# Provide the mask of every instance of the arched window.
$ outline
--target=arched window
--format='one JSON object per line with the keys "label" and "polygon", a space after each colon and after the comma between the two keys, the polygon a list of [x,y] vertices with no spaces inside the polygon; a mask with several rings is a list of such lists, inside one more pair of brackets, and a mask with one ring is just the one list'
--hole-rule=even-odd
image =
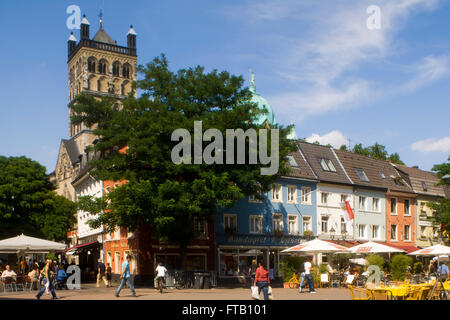
{"label": "arched window", "polygon": [[96,59],[94,57],[90,57],[88,60],[88,72],[90,72],[95,73],[96,67]]}
{"label": "arched window", "polygon": [[117,77],[119,76],[120,68],[120,63],[117,61],[113,63],[113,69],[112,67],[113,75],[113,76],[117,76]]}
{"label": "arched window", "polygon": [[126,63],[123,65],[122,72],[123,77],[128,78],[130,78],[130,74],[131,66],[127,63]]}
{"label": "arched window", "polygon": [[105,74],[106,74],[106,70],[107,64],[106,60],[103,59],[99,61],[98,66],[98,73]]}

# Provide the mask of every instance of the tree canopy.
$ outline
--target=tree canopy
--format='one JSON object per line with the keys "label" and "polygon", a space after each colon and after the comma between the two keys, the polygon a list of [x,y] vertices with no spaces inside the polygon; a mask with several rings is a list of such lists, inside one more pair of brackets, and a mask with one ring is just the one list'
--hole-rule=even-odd
{"label": "tree canopy", "polygon": [[67,240],[67,232],[71,230],[75,221],[76,205],[71,201],[55,193],[53,184],[49,180],[44,167],[37,162],[25,157],[6,157],[0,156],[0,237],[4,238],[18,235],[22,233],[32,236],[41,237],[54,241]]}
{"label": "tree canopy", "polygon": [[353,148],[349,150],[346,145],[341,145],[339,149],[343,151],[349,151],[354,153],[363,155],[374,159],[383,160],[387,160],[395,164],[404,165],[403,160],[402,162],[398,153],[393,153],[389,155],[389,154],[384,145],[378,144],[377,142],[371,146],[365,147],[361,144],[355,144]]}
{"label": "tree canopy", "polygon": [[[433,216],[431,220],[437,224],[441,225],[441,232],[443,237],[446,242],[450,242],[450,200],[446,198],[442,198],[435,201],[427,203],[427,206],[431,208],[434,212]],[[448,190],[450,190],[450,179],[443,179],[444,176],[450,174],[450,156],[446,163],[434,165],[432,169],[440,179],[439,185],[441,185]]]}
{"label": "tree canopy", "polygon": [[[79,205],[84,210],[94,213],[100,213],[98,219],[91,221],[92,226],[104,225],[108,231],[120,226],[135,230],[143,224],[149,224],[154,232],[186,247],[197,235],[193,227],[194,217],[205,218],[215,214],[219,207],[229,207],[245,195],[258,195],[259,190],[268,191],[275,180],[288,171],[285,162],[286,156],[295,146],[285,138],[291,127],[273,126],[280,130],[279,152],[280,167],[277,175],[261,175],[260,168],[265,166],[261,164],[248,164],[248,151],[245,164],[174,164],[171,160],[171,150],[179,142],[170,140],[175,129],[186,128],[193,138],[195,121],[202,121],[203,131],[214,128],[219,130],[225,137],[226,129],[255,129],[261,137],[257,129],[265,129],[264,125],[256,126],[253,122],[261,111],[250,101],[251,92],[243,86],[243,76],[234,76],[225,71],[219,72],[215,70],[208,72],[201,66],[179,70],[175,72],[170,71],[167,59],[162,54],[146,65],[138,68],[143,78],[133,85],[142,90],[142,95],[136,98],[133,92],[118,106],[113,98],[105,97],[100,100],[88,95],[79,95],[71,106],[73,113],[72,120],[75,124],[84,122],[88,127],[96,124],[94,133],[100,137],[94,147],[102,155],[99,159],[91,162],[93,169],[91,174],[99,180],[127,181],[127,183],[113,189],[101,201],[90,198],[80,199]],[[233,151],[225,149],[217,151],[226,154]],[[202,151],[210,143],[202,142]]]}

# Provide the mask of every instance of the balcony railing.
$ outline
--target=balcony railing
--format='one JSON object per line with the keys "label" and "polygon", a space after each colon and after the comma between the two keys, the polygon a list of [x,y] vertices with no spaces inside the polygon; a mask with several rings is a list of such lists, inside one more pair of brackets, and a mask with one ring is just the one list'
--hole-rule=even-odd
{"label": "balcony railing", "polygon": [[135,48],[130,48],[111,44],[100,42],[99,42],[92,40],[84,39],[79,42],[75,48],[70,53],[68,57],[69,61],[78,51],[81,47],[85,47],[102,50],[121,54],[133,56],[137,56],[137,52]]}

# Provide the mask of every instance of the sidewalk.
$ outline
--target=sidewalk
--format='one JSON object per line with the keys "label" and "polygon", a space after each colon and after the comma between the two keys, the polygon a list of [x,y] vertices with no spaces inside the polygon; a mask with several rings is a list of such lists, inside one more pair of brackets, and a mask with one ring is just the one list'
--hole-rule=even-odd
{"label": "sidewalk", "polygon": [[[251,300],[251,294],[250,289],[237,288],[235,289],[222,288],[208,289],[185,289],[181,290],[173,289],[167,289],[162,294],[153,288],[136,288],[136,293],[140,296],[133,298],[128,288],[123,288],[118,299],[113,295],[117,287],[107,288],[104,287],[96,288],[95,284],[83,284],[81,290],[57,290],[56,293],[61,300]],[[323,288],[316,289],[317,294],[310,294],[307,289],[305,293],[298,293],[298,289],[293,289],[273,288],[273,293],[275,300],[351,300],[351,296],[349,290],[345,288]],[[20,291],[16,293],[0,293],[0,301],[4,299],[36,299],[37,290],[32,292],[26,291],[24,292]],[[51,300],[51,295],[44,294],[40,300]]]}

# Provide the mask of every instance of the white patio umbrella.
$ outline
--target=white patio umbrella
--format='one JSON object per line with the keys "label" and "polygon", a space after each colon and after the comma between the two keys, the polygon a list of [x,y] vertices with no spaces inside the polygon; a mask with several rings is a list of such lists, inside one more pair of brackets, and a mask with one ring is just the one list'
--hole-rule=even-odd
{"label": "white patio umbrella", "polygon": [[348,248],[348,252],[349,251],[353,253],[369,254],[374,253],[401,253],[406,251],[399,249],[386,245],[371,241],[370,241]]}
{"label": "white patio umbrella", "polygon": [[43,253],[51,251],[62,250],[66,250],[66,245],[62,243],[55,242],[37,238],[26,236],[24,234],[11,238],[5,239],[0,241],[0,252],[7,253],[17,253],[21,251],[30,252],[35,252]]}
{"label": "white patio umbrella", "polygon": [[318,239],[313,240],[299,244],[281,251],[282,253],[286,252],[287,253],[312,253],[315,257],[317,262],[317,253],[330,253],[346,251],[348,248],[340,245]]}
{"label": "white patio umbrella", "polygon": [[23,256],[27,253],[47,253],[51,251],[64,250],[67,246],[64,244],[28,236],[22,235],[11,238],[5,239],[0,241],[0,253],[16,253],[18,257]]}
{"label": "white patio umbrella", "polygon": [[436,245],[428,247],[409,253],[409,255],[431,256],[450,255],[450,247],[439,244]]}
{"label": "white patio umbrella", "polygon": [[294,253],[292,252],[313,253],[329,253],[341,251],[346,251],[348,248],[340,245],[318,239],[315,239],[310,241],[293,246],[280,252],[287,252]]}
{"label": "white patio umbrella", "polygon": [[362,265],[364,266],[368,264],[368,261],[366,259],[362,258],[355,258],[353,259],[349,259],[349,261],[353,263],[358,265]]}

